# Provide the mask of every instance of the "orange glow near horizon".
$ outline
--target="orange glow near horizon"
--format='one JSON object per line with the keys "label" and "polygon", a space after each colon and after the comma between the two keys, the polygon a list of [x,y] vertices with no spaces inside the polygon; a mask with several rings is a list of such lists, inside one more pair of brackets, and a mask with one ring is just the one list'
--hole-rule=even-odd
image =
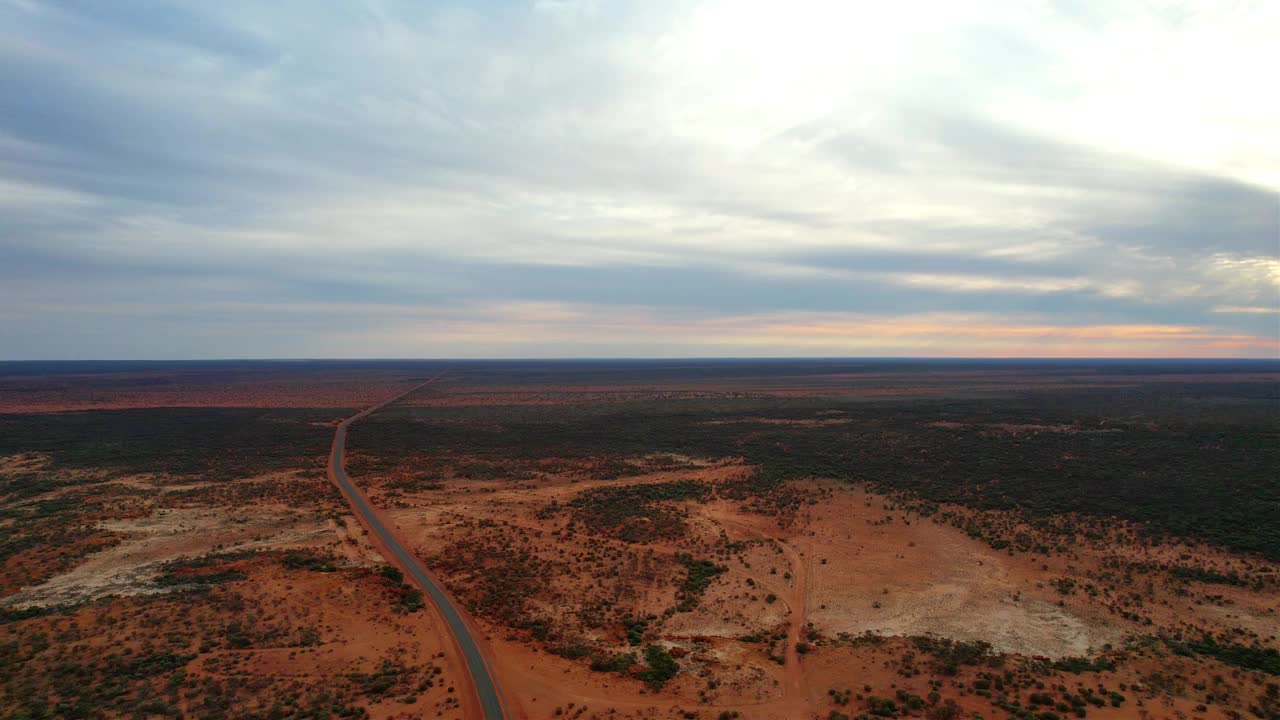
{"label": "orange glow near horizon", "polygon": [[1265,337],[1192,325],[1160,324],[1057,325],[1038,317],[1008,319],[993,315],[935,313],[897,316],[869,316],[845,313],[779,313],[688,318],[646,308],[611,308],[549,304],[473,308],[457,317],[424,317],[405,342],[457,348],[474,356],[521,356],[515,349],[534,347],[573,347],[580,356],[642,356],[612,349],[645,346],[644,356],[886,356],[1014,358],[1018,357],[1149,358],[1230,357],[1280,358],[1280,342]]}

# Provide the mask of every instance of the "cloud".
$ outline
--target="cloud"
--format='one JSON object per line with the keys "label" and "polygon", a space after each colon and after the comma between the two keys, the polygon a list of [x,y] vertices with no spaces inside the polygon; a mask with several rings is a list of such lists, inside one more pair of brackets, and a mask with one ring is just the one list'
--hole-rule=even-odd
{"label": "cloud", "polygon": [[[1280,180],[1268,171],[1280,106],[1264,92],[1234,93],[1263,63],[1232,68],[1214,58],[1261,59],[1280,20],[1265,4],[1223,14],[1211,3],[1162,3],[1160,11],[1102,2],[1072,8],[978,3],[944,8],[872,3],[655,2],[624,8],[586,2],[480,5],[377,2],[342,8],[307,4],[39,3],[0,0],[0,280],[6,287],[4,347],[13,356],[350,354],[315,337],[339,304],[375,324],[412,314],[428,327],[364,340],[403,355],[480,352],[485,346],[442,338],[505,336],[529,308],[570,307],[602,335],[642,312],[669,322],[829,313],[867,318],[864,333],[933,312],[1038,318],[1028,327],[1127,327],[1154,354],[1199,348],[1184,337],[1140,334],[1139,327],[1193,327],[1218,349],[1267,356],[1280,332],[1269,313],[1222,310],[1280,308]],[[686,354],[739,352],[792,337],[796,353],[871,351],[875,343],[819,345],[775,331],[773,321],[722,335],[654,335],[644,354],[666,354],[665,336]],[[545,333],[492,347],[511,355],[606,347],[565,322],[547,323]],[[921,352],[969,355],[1000,350],[973,334],[949,333],[910,346]],[[1118,347],[1112,338],[1061,334],[1063,352]],[[258,307],[255,317],[222,310],[232,300]],[[1132,57],[1159,50],[1169,67]],[[488,313],[440,315],[463,307],[495,308]]]}
{"label": "cloud", "polygon": [[1280,314],[1280,307],[1235,306],[1217,306],[1211,310],[1215,313],[1242,314]]}
{"label": "cloud", "polygon": [[[59,348],[70,358],[126,356],[140,348],[153,356],[172,354],[173,336],[181,336],[188,357],[235,357],[224,350],[253,339],[278,357],[490,357],[647,356],[658,346],[671,356],[727,355],[759,357],[812,356],[954,356],[962,346],[981,356],[1229,357],[1247,354],[1270,356],[1280,349],[1274,337],[1192,324],[1066,322],[1064,317],[1033,312],[1003,313],[941,311],[882,313],[817,311],[687,312],[681,308],[626,305],[602,306],[549,300],[461,301],[434,303],[381,301],[348,302],[340,296],[327,301],[291,302],[287,292],[264,309],[262,302],[238,299],[237,289],[212,280],[186,278],[167,283],[165,291],[189,293],[193,299],[177,304],[155,304],[148,295],[116,287],[115,299],[105,304],[88,295],[54,300],[26,309],[8,307],[0,311],[0,341],[16,341],[8,333],[15,328],[26,341]],[[91,356],[82,350],[85,337],[92,339],[97,353]]]}

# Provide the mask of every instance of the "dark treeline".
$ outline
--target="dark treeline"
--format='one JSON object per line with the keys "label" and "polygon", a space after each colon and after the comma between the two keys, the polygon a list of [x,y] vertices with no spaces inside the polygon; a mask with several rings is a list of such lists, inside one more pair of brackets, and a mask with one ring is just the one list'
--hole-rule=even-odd
{"label": "dark treeline", "polygon": [[[912,491],[930,500],[960,503],[984,509],[1020,509],[1033,515],[1075,512],[1145,522],[1158,531],[1201,539],[1280,559],[1280,417],[1274,384],[1224,382],[1036,393],[1004,398],[929,400],[697,400],[527,407],[402,408],[371,419],[354,432],[350,441],[357,450],[387,458],[415,456],[468,456],[507,462],[552,457],[579,458],[624,457],[667,451],[705,457],[741,456],[772,478],[829,477]],[[848,422],[813,425],[763,423],[760,419],[787,420],[840,419]]]}

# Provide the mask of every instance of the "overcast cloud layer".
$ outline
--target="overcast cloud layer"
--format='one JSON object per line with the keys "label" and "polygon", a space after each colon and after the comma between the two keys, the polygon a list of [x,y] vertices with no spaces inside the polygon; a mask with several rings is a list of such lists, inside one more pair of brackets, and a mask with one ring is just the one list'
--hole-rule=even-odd
{"label": "overcast cloud layer", "polygon": [[1280,339],[1280,105],[1273,69],[1280,66],[1280,4],[1272,2],[710,2],[271,3],[0,0],[0,358],[744,356],[1278,356]]}

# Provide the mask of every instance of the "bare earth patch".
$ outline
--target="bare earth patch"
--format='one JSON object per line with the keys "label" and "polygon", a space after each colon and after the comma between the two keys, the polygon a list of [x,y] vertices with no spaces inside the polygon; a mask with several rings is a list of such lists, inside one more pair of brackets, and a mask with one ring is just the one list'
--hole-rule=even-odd
{"label": "bare earth patch", "polygon": [[932,634],[962,640],[984,640],[998,651],[1053,658],[1085,655],[1106,643],[1119,641],[1124,633],[1105,618],[1082,615],[1056,605],[1050,593],[1036,592],[1036,575],[1016,561],[951,527],[920,520],[903,520],[900,514],[884,512],[885,498],[858,492],[837,493],[830,502],[813,508],[809,528],[812,534],[800,542],[819,563],[813,565],[812,621],[829,636],[842,632],[908,636]]}
{"label": "bare earth patch", "polygon": [[258,507],[250,511],[215,508],[158,509],[148,517],[102,521],[99,527],[125,535],[125,539],[109,549],[93,554],[69,571],[6,598],[6,604],[20,607],[74,604],[110,595],[142,595],[166,592],[153,582],[162,564],[183,557],[197,557],[215,550],[242,550],[287,547],[308,544],[333,531],[328,524],[314,515],[284,508]]}

